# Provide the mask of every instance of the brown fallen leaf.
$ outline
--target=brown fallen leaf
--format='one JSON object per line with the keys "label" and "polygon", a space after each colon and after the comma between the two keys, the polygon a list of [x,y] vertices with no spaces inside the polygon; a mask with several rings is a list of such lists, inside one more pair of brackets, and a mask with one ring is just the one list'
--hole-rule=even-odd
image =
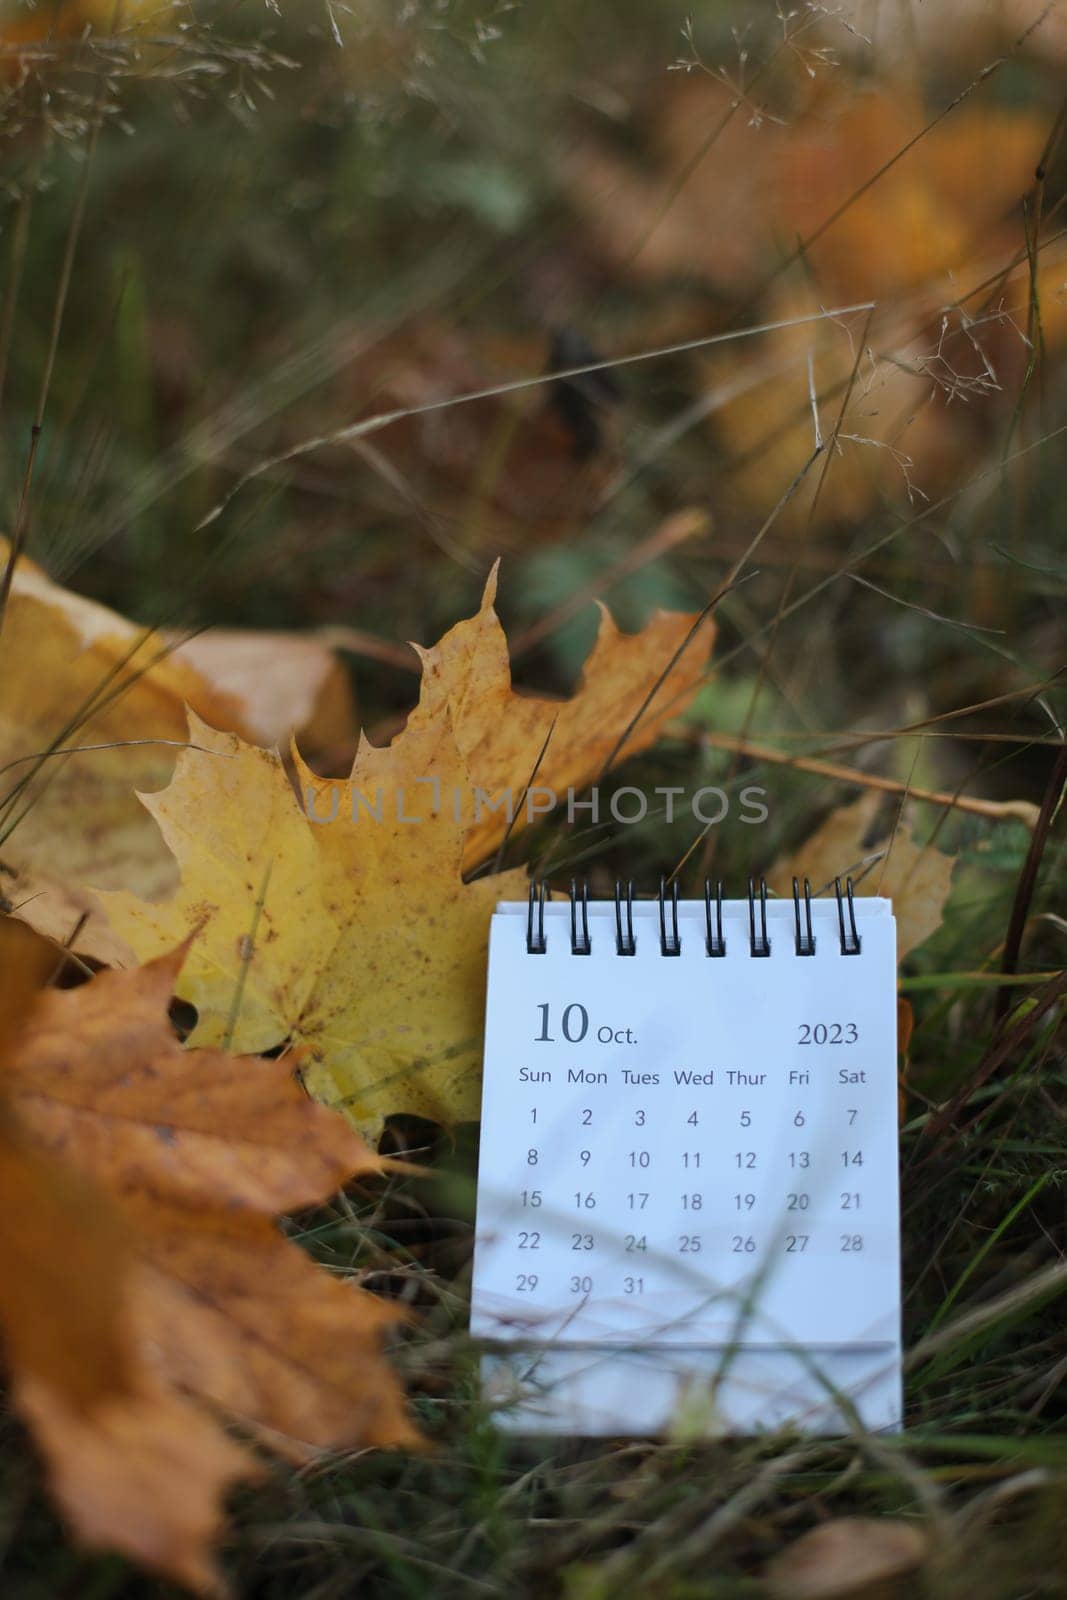
{"label": "brown fallen leaf", "polygon": [[587,358],[566,339],[477,336],[430,317],[419,317],[357,352],[339,380],[337,405],[350,415],[413,411],[376,430],[361,449],[370,471],[369,492],[389,510],[402,513],[406,529],[420,522],[433,541],[470,565],[472,551],[507,548],[579,531],[609,479],[615,461],[612,381],[591,376],[579,390],[538,383],[449,407],[445,401],[583,363]]}
{"label": "brown fallen leaf", "polygon": [[[211,1600],[229,1593],[213,1553],[225,1529],[225,1497],[234,1485],[260,1476],[258,1462],[193,1405],[154,1383],[150,1369],[134,1367],[132,1391],[101,1394],[87,1411],[71,1407],[49,1386],[30,1377],[16,1386],[16,1403],[45,1461],[52,1495],[78,1540],[91,1548],[113,1550]],[[81,1335],[77,1297],[67,1298],[69,1331]],[[78,1213],[72,1210],[66,1215],[67,1235],[79,1228]]]}
{"label": "brown fallen leaf", "polygon": [[[84,1407],[102,1391],[125,1389],[125,1343],[120,1330],[119,1299],[124,1242],[116,1214],[94,1191],[61,1165],[51,1163],[29,1137],[8,1095],[10,1060],[27,1025],[38,990],[56,966],[56,952],[51,945],[18,919],[0,916],[0,1203],[5,1224],[0,1236],[0,1317],[6,1361],[20,1380],[33,1378],[59,1392],[69,1406]],[[59,1310],[68,1296],[77,1313],[77,1338]],[[63,1248],[67,1236],[80,1240],[76,1251]]]}
{"label": "brown fallen leaf", "polygon": [[[749,324],[771,324],[769,331],[696,363],[712,431],[728,458],[728,506],[765,515],[810,458],[815,441],[809,391],[809,356],[820,406],[822,436],[828,439],[851,381],[850,403],[836,443],[778,515],[780,532],[806,528],[817,483],[819,523],[855,520],[883,499],[933,498],[949,490],[987,444],[1013,403],[1030,357],[1025,335],[1029,313],[1022,210],[1048,130],[1042,111],[965,103],[938,122],[902,76],[859,85],[845,74],[796,84],[781,125],[751,100],[700,73],[683,80],[676,79],[644,110],[645,148],[642,165],[595,145],[578,145],[566,159],[565,176],[593,239],[614,270],[642,280],[702,282],[745,302]],[[1062,342],[1067,316],[1055,238],[1042,241],[1038,287],[1046,349]],[[832,307],[878,301],[862,350],[863,316],[775,328],[775,324]],[[716,332],[706,310],[692,337]],[[779,269],[795,249],[803,262],[785,275]],[[761,283],[766,296],[758,316],[750,298]]]}
{"label": "brown fallen leaf", "polygon": [[915,845],[908,822],[901,822],[891,836],[892,822],[877,831],[874,842],[867,841],[881,804],[878,794],[868,794],[834,812],[798,850],[777,862],[766,875],[769,888],[781,895],[791,895],[792,877],[809,878],[814,892],[833,888],[834,878],[855,877],[857,895],[883,895],[893,899],[899,961],[940,927],[956,860],[931,846]]}
{"label": "brown fallen leaf", "polygon": [[51,1491],[74,1531],[88,1544],[114,1548],[206,1595],[222,1591],[210,1550],[223,1524],[223,1495],[233,1482],[258,1471],[255,1461],[183,1399],[165,1394],[135,1348],[126,1319],[134,1255],[121,1211],[108,1194],[68,1161],[41,1147],[17,1113],[9,1093],[14,1061],[33,1035],[33,988],[55,965],[55,949],[13,918],[0,918],[0,1192],[5,1227],[0,1232],[0,1332],[14,1406],[28,1424],[47,1465]]}
{"label": "brown fallen leaf", "polygon": [[757,126],[748,107],[723,85],[704,77],[674,78],[650,117],[650,141],[658,164],[649,172],[594,142],[578,143],[562,156],[561,172],[589,239],[614,269],[640,282],[697,280],[729,294],[750,292],[754,276],[772,260],[778,223],[768,199],[780,170],[786,131],[770,120]]}
{"label": "brown fallen leaf", "polygon": [[322,1202],[353,1174],[381,1172],[382,1162],[343,1122],[304,1096],[289,1062],[182,1049],[169,1027],[165,1014],[181,963],[181,951],[130,972],[106,972],[77,989],[43,994],[8,1073],[9,1096],[28,1128],[46,1148],[73,1154],[80,1169],[110,1191],[138,1230],[141,1294],[132,1316],[142,1336],[157,1348],[160,1369],[243,1420],[303,1445],[326,1447],[350,1441],[411,1440],[397,1386],[377,1356],[380,1332],[401,1316],[394,1308],[321,1271],[272,1226],[276,1215]]}
{"label": "brown fallen leaf", "polygon": [[816,490],[818,522],[856,522],[886,498],[915,506],[949,491],[985,449],[1025,374],[1031,286],[1038,301],[1045,348],[1055,349],[1067,338],[1067,255],[1061,240],[1043,247],[1032,287],[1026,261],[1007,271],[1007,240],[991,256],[972,260],[965,279],[967,289],[982,283],[987,273],[996,286],[955,305],[964,283],[945,284],[942,299],[930,283],[899,310],[880,308],[869,322],[861,312],[846,319],[821,317],[818,291],[778,288],[767,301],[768,321],[777,325],[747,351],[712,355],[699,362],[702,385],[711,402],[707,424],[727,456],[726,479],[731,492],[747,510],[768,509],[810,462],[815,442],[812,395],[814,389],[821,435],[830,450],[808,472],[775,520],[782,532],[801,532],[809,527]]}
{"label": "brown fallen leaf", "polygon": [[[1022,242],[1021,225],[1005,226],[1005,220],[1032,185],[1034,168],[1048,134],[1047,125],[1039,112],[986,105],[959,107],[901,155],[932,118],[911,89],[899,80],[858,91],[853,88],[814,102],[804,122],[783,145],[782,192],[790,237],[809,241],[804,252],[822,292],[854,299],[884,299],[925,284],[941,283],[952,272]],[[958,292],[948,281],[938,298],[950,305]],[[890,161],[892,165],[865,188]]]}
{"label": "brown fallen leaf", "polygon": [[0,915],[0,1053],[6,1050],[22,1025],[35,993],[55,970],[58,963],[58,954],[49,942],[23,921],[8,915]]}
{"label": "brown fallen leaf", "polygon": [[[0,1314],[5,1362],[16,1382],[16,1402],[22,1385],[32,1381],[59,1394],[66,1408],[84,1411],[106,1393],[125,1394],[129,1387],[127,1342],[121,1325],[120,1296],[128,1263],[124,1233],[114,1211],[98,1192],[36,1146],[7,1103],[0,1103],[0,1198],[6,1220],[0,1244]],[[64,1247],[76,1239],[76,1249]]]}
{"label": "brown fallen leaf", "polygon": [[[18,562],[0,634],[0,861],[9,874],[32,880],[30,897],[20,896],[24,918],[63,939],[74,927],[80,885],[135,885],[148,895],[164,892],[174,881],[174,867],[133,791],[165,784],[173,768],[177,747],[187,739],[186,703],[221,726],[243,727],[240,706],[190,666],[168,658],[162,639],[52,581],[26,557]],[[97,939],[98,917],[91,916],[78,939],[78,950],[110,960],[115,953],[112,939]],[[7,561],[8,545],[0,539],[0,571]],[[49,755],[50,750],[73,750],[73,755]]]}
{"label": "brown fallen leaf", "polygon": [[765,1572],[766,1591],[772,1600],[862,1600],[887,1600],[913,1592],[914,1576],[929,1552],[928,1537],[920,1526],[900,1520],[848,1516],[827,1522],[803,1535],[772,1560]]}
{"label": "brown fallen leaf", "polygon": [[716,355],[701,363],[702,384],[709,394],[721,394],[724,400],[709,413],[709,427],[727,457],[726,479],[730,492],[748,509],[769,509],[811,461],[815,440],[811,395],[814,386],[822,438],[836,434],[830,453],[813,464],[775,520],[780,531],[798,533],[808,528],[816,493],[819,522],[857,521],[882,497],[897,500],[934,494],[959,471],[974,450],[969,417],[960,422],[960,405],[953,409],[926,365],[931,347],[909,321],[886,355],[875,355],[870,337],[865,351],[858,348],[864,318],[819,320],[819,303],[811,292],[780,291],[771,298],[769,321],[788,324],[765,336],[757,349],[741,357]]}
{"label": "brown fallen leaf", "polygon": [[[694,617],[660,615],[635,637],[622,636],[605,620],[579,692],[566,703],[519,696],[511,689],[505,640],[492,608],[492,578],[479,614],[424,654],[423,694],[404,731],[385,749],[361,741],[349,781],[322,780],[297,760],[310,818],[299,808],[278,756],[191,722],[192,747],[181,754],[171,788],[143,799],[182,868],[182,885],[170,900],[154,904],[117,892],[103,896],[111,926],[142,956],[157,954],[198,928],[177,991],[198,1008],[193,1044],[220,1044],[231,1031],[236,1048],[261,1051],[287,1040],[305,1046],[304,1077],[315,1096],[342,1109],[373,1140],[390,1112],[411,1111],[443,1123],[477,1117],[486,940],[495,900],[525,895],[526,875],[518,870],[463,883],[462,869],[491,850],[507,825],[503,812],[475,818],[473,784],[494,795],[505,784],[521,797],[549,730],[555,726],[537,782],[564,788],[593,778],[694,629]],[[645,748],[696,689],[713,629],[703,622],[641,719],[624,751]]]}
{"label": "brown fallen leaf", "polygon": [[295,733],[306,753],[315,754],[355,745],[355,707],[348,678],[334,651],[313,636],[280,631],[214,628],[182,642],[170,635],[165,636],[177,645],[171,660],[189,665],[217,690],[230,696],[240,709],[241,726],[247,737],[265,746],[285,745]]}
{"label": "brown fallen leaf", "polygon": [[223,1587],[211,1553],[224,1527],[224,1495],[236,1480],[258,1476],[257,1462],[187,1401],[163,1390],[130,1339],[125,1317],[134,1259],[121,1217],[102,1190],[36,1144],[8,1111],[0,1112],[0,1196],[5,1222],[0,1249],[0,1328],[15,1408],[29,1426],[46,1465],[51,1492],[75,1534],[88,1545],[113,1549],[206,1595],[220,1594]]}
{"label": "brown fallen leaf", "polygon": [[30,921],[36,931],[59,946],[67,947],[75,934],[73,946],[80,955],[105,965],[129,965],[135,960],[131,950],[107,925],[100,913],[99,903],[91,892],[73,883],[58,883],[47,877],[20,871],[0,858],[0,914],[10,914]]}
{"label": "brown fallen leaf", "polygon": [[[174,863],[135,792],[162,787],[172,774],[178,749],[188,739],[187,704],[211,723],[271,744],[299,732],[312,754],[352,748],[355,718],[347,677],[332,651],[315,639],[280,633],[214,630],[179,645],[177,635],[154,634],[55,583],[25,558],[18,565],[0,636],[0,909],[16,909],[40,931],[63,943],[81,921],[76,951],[105,963],[129,963],[132,954],[105,924],[87,884],[134,889],[152,898],[176,882]],[[56,745],[75,754],[36,759]],[[77,727],[70,723],[84,707],[89,713]],[[0,568],[8,546],[0,539]]]}
{"label": "brown fallen leaf", "polygon": [[222,1528],[225,1488],[257,1471],[255,1459],[220,1429],[219,1414],[291,1456],[340,1445],[415,1445],[397,1382],[381,1357],[381,1338],[399,1312],[322,1270],[273,1226],[274,1215],[322,1201],[351,1175],[380,1171],[381,1163],[342,1121],[305,1098],[286,1061],[243,1060],[214,1051],[186,1051],[177,1043],[166,1016],[181,953],[131,972],[103,974],[77,989],[40,994],[0,1065],[0,1198],[5,1205],[4,1266],[0,1305],[16,1400],[47,1461],[54,1494],[81,1539],[114,1547],[208,1595],[221,1592],[211,1549]]}
{"label": "brown fallen leaf", "polygon": [[926,130],[934,115],[902,74],[863,84],[843,75],[794,82],[791,104],[781,120],[709,76],[695,74],[683,81],[674,76],[656,102],[643,107],[648,145],[641,166],[595,143],[579,144],[564,158],[563,175],[594,244],[613,268],[639,280],[698,280],[745,300],[787,254],[801,246],[806,274],[823,304],[890,298],[922,288],[930,306],[953,303],[960,289],[950,275],[990,256],[1000,260],[1023,241],[1018,216],[1049,129],[1041,111],[1015,106],[964,104]]}

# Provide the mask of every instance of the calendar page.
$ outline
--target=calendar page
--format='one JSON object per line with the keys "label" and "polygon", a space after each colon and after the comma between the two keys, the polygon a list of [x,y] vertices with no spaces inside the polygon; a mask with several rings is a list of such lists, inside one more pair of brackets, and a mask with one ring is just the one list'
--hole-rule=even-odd
{"label": "calendar page", "polygon": [[862,899],[845,909],[838,898],[776,901],[637,903],[548,903],[533,918],[527,905],[498,905],[491,933],[471,1332],[490,1343],[485,1372],[505,1425],[597,1433],[658,1431],[685,1399],[714,1426],[756,1428],[787,1420],[816,1429],[898,1424],[900,1316],[895,927],[888,900]]}

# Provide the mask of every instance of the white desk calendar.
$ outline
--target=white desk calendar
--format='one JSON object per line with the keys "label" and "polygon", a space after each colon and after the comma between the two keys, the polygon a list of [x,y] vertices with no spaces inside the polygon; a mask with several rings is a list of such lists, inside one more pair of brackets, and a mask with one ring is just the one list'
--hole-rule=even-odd
{"label": "white desk calendar", "polygon": [[708,885],[703,901],[634,902],[630,889],[597,904],[572,885],[569,902],[546,902],[543,885],[532,888],[529,904],[500,903],[492,919],[471,1329],[485,1345],[483,1380],[498,1425],[522,1431],[641,1435],[670,1429],[751,1432],[786,1424],[819,1434],[900,1427],[901,1385],[895,925],[889,900],[853,897],[851,883],[822,900],[795,885],[792,899],[769,900],[762,881],[743,901],[726,901]]}

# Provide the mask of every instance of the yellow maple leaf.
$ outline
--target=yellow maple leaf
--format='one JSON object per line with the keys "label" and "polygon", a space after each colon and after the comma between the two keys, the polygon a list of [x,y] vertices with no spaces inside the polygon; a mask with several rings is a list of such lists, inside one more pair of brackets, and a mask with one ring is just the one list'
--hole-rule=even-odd
{"label": "yellow maple leaf", "polygon": [[[716,633],[712,618],[657,610],[638,634],[621,634],[606,608],[600,604],[599,629],[575,695],[569,700],[550,699],[513,689],[506,637],[494,609],[499,563],[491,571],[478,614],[454,626],[432,649],[419,651],[423,664],[422,692],[408,728],[421,728],[447,713],[473,783],[492,797],[508,790],[516,801],[513,833],[524,825],[532,809],[517,802],[531,782],[562,799],[570,787],[577,793],[608,766],[645,750],[659,738],[666,722],[688,703],[706,676],[706,661]],[[473,867],[496,847],[509,827],[506,812],[484,809],[471,826],[465,849],[465,867]]]}
{"label": "yellow maple leaf", "polygon": [[[155,954],[197,929],[177,991],[199,1011],[193,1046],[231,1041],[236,1049],[260,1051],[289,1040],[304,1046],[303,1071],[310,1091],[374,1136],[388,1112],[406,1110],[440,1121],[477,1115],[480,1018],[488,921],[496,898],[522,895],[525,877],[518,871],[464,885],[460,877],[466,825],[456,822],[448,801],[434,809],[435,783],[445,795],[467,786],[466,770],[446,717],[429,729],[404,732],[385,750],[361,741],[350,780],[321,780],[298,762],[314,815],[335,818],[317,825],[301,810],[279,756],[214,731],[190,716],[191,748],[181,753],[172,784],[162,794],[143,798],[184,871],[173,898],[155,905],[121,892],[102,896],[112,927],[141,955]],[[372,797],[383,790],[380,822],[362,808],[353,822],[355,796]]]}
{"label": "yellow maple leaf", "polygon": [[274,1227],[274,1215],[325,1200],[345,1179],[383,1166],[343,1120],[306,1099],[288,1063],[182,1050],[168,1025],[166,1011],[181,953],[132,971],[105,973],[77,989],[41,993],[0,1056],[0,1197],[7,1225],[0,1243],[0,1315],[15,1400],[46,1460],[53,1494],[83,1541],[113,1547],[207,1595],[222,1592],[211,1550],[224,1522],[224,1495],[231,1482],[258,1474],[256,1459],[220,1429],[220,1413],[288,1455],[337,1446],[416,1444],[396,1380],[381,1358],[381,1334],[400,1315],[394,1308],[323,1271]]}
{"label": "yellow maple leaf", "polygon": [[487,930],[495,900],[523,897],[526,877],[518,870],[463,883],[463,867],[486,855],[507,825],[503,812],[476,819],[472,787],[525,789],[551,729],[538,781],[559,789],[597,774],[630,724],[637,720],[623,753],[644,747],[697,688],[712,625],[687,615],[657,616],[640,635],[628,638],[604,622],[582,686],[569,703],[517,695],[511,688],[505,639],[492,608],[492,577],[479,614],[425,653],[421,702],[388,749],[361,740],[349,780],[321,780],[296,758],[308,815],[300,808],[279,757],[190,720],[190,740],[167,791],[142,798],[183,870],[173,898],[153,905],[125,892],[103,896],[111,926],[144,958],[159,953],[197,930],[177,991],[198,1009],[192,1042],[260,1051],[290,1040],[303,1046],[306,1083],[315,1096],[342,1109],[372,1139],[390,1112],[409,1111],[445,1123],[477,1116]]}
{"label": "yellow maple leaf", "polygon": [[[352,708],[345,681],[333,654],[317,641],[293,635],[219,632],[178,645],[177,636],[161,636],[63,587],[25,557],[19,560],[0,629],[0,908],[15,909],[45,935],[64,943],[83,917],[75,948],[103,962],[129,961],[131,954],[107,927],[85,885],[124,887],[150,897],[163,894],[177,882],[175,864],[135,792],[161,788],[172,775],[178,747],[187,741],[187,704],[212,723],[253,737],[283,738],[298,730],[315,749],[348,741]],[[0,572],[7,561],[8,545],[0,538]]]}
{"label": "yellow maple leaf", "polygon": [[[173,768],[176,746],[187,739],[185,704],[190,702],[214,722],[241,727],[240,707],[190,666],[169,660],[160,637],[57,585],[27,558],[20,558],[0,629],[0,857],[7,872],[33,881],[26,894],[16,889],[28,920],[61,939],[72,931],[79,907],[76,887],[90,879],[99,885],[135,884],[146,894],[162,893],[173,883],[173,866],[137,801],[134,790],[165,784]],[[97,919],[91,919],[78,948],[110,960],[115,953],[112,945],[94,946]],[[0,539],[0,572],[7,561],[8,545]]]}

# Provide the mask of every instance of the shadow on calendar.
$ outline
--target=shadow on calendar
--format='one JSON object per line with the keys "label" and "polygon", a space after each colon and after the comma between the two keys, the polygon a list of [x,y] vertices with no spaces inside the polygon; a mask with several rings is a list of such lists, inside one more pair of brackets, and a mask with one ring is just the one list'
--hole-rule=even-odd
{"label": "shadow on calendar", "polygon": [[792,1428],[802,1432],[833,1435],[864,1431],[897,1431],[901,1422],[900,1354],[895,1348],[818,1351],[643,1347],[553,1346],[488,1354],[482,1361],[483,1392],[499,1427],[522,1433],[551,1432],[595,1436],[672,1434],[684,1438]]}

